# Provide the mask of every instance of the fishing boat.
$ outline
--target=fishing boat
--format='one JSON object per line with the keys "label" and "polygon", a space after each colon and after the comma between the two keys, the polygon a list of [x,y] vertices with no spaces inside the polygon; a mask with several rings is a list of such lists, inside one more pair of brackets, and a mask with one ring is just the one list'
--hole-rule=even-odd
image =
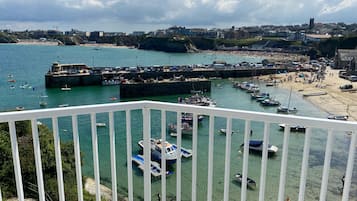
{"label": "fishing boat", "polygon": [[[290,127],[290,131],[293,132],[305,132],[306,128],[307,127],[296,125],[291,125]],[[283,131],[287,125],[285,124],[279,124],[279,126]]]}
{"label": "fishing boat", "polygon": [[[247,178],[247,187],[252,190],[255,190],[256,188],[256,182],[252,179],[248,177]],[[235,176],[235,181],[236,181],[241,185],[243,182],[243,175],[241,173],[237,173]]]}
{"label": "fishing boat", "polygon": [[[185,122],[191,125],[193,124],[193,114],[191,113],[182,113],[181,121],[184,122]],[[204,118],[204,116],[202,115],[198,115],[198,122],[201,122]]]}
{"label": "fishing boat", "polygon": [[[263,140],[250,140],[249,143],[249,151],[252,153],[261,154],[263,151]],[[278,147],[277,146],[268,144],[268,156],[273,156],[277,153],[278,149]],[[244,142],[241,146],[241,149],[244,148]]]}
{"label": "fishing boat", "polygon": [[277,109],[277,113],[290,114],[296,114],[298,110],[297,109],[296,107],[290,108],[290,103],[291,99],[292,87],[290,90],[288,101],[288,105],[286,106],[279,106]]}
{"label": "fishing boat", "polygon": [[[152,176],[156,177],[160,177],[161,175],[162,170],[159,163],[154,161],[150,161],[150,172]],[[138,155],[140,154],[132,156],[132,162],[136,164],[141,171],[142,169],[143,173],[145,168],[144,163],[144,159],[143,155]],[[166,171],[166,175],[169,175],[173,173],[170,171]]]}
{"label": "fishing boat", "polygon": [[[182,135],[192,135],[192,130],[193,130],[192,126],[188,123],[187,122],[183,122],[182,124],[181,131]],[[171,136],[176,137],[177,137],[177,125],[172,123],[168,125],[168,130]]]}
{"label": "fishing boat", "polygon": [[[176,162],[177,158],[181,156],[181,155],[185,157],[191,157],[192,155],[192,151],[181,147],[181,153],[177,153],[177,146],[166,141],[164,142],[160,139],[155,139],[151,138],[150,140],[151,152],[151,159],[160,162],[161,160],[161,152],[163,144],[165,143],[165,153],[164,153],[167,165],[168,164],[173,164]],[[143,151],[144,147],[144,142],[145,141],[141,140],[138,143],[139,146]]]}

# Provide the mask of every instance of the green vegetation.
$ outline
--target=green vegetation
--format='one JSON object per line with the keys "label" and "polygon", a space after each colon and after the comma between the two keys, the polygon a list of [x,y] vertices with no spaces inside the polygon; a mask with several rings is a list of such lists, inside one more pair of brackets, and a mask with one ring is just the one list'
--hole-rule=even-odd
{"label": "green vegetation", "polygon": [[[38,199],[36,170],[31,129],[31,125],[29,121],[16,122],[17,138],[18,142],[23,184],[24,193],[26,198],[31,198]],[[39,128],[39,134],[41,150],[42,164],[46,197],[51,200],[58,200],[58,192],[56,172],[55,156],[53,134],[47,127],[41,125]],[[8,124],[0,124],[0,184],[2,192],[4,198],[17,197],[16,187],[13,164]],[[65,194],[66,200],[77,200],[77,193],[73,144],[71,143],[61,143],[62,165],[63,170]],[[95,200],[93,196],[86,193],[84,194],[85,200]]]}
{"label": "green vegetation", "polygon": [[319,51],[318,52],[319,56],[323,56],[332,57],[335,55],[335,51],[338,49],[353,49],[357,48],[357,35],[353,35],[355,36],[343,37],[336,37],[328,39],[317,44],[315,48]]}
{"label": "green vegetation", "polygon": [[0,33],[0,43],[15,43],[17,42],[17,38],[14,36],[1,32]]}

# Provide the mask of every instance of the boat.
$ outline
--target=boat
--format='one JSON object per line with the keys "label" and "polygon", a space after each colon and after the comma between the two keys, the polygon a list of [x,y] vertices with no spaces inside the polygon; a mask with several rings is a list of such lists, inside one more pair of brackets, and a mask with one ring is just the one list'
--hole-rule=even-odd
{"label": "boat", "polygon": [[[161,175],[161,171],[162,171],[159,163],[154,161],[150,161],[150,171],[152,176],[156,177],[160,177]],[[144,172],[144,159],[143,155],[138,155],[140,154],[132,156],[132,162],[138,165],[138,168]],[[166,175],[169,175],[173,173],[170,171],[166,171]]]}
{"label": "boat", "polygon": [[250,96],[251,94],[251,99],[266,98],[264,99],[269,98],[270,94],[269,96],[269,93],[263,92],[261,93],[251,93]]}
{"label": "boat", "polygon": [[[253,153],[261,154],[263,150],[263,140],[250,140],[249,143],[249,150],[252,154]],[[278,149],[279,148],[274,145],[272,145],[268,144],[268,156],[272,156],[276,154],[278,150]],[[244,146],[244,142],[241,146],[241,150]]]}
{"label": "boat", "polygon": [[[193,124],[193,114],[191,113],[182,113],[182,114],[181,120],[184,124],[185,122],[191,125]],[[202,115],[198,115],[198,122],[201,122],[204,118],[204,116]]]}
{"label": "boat", "polygon": [[[226,134],[226,129],[225,128],[221,128],[220,130],[219,128],[219,132],[222,134]],[[231,131],[232,134],[236,132],[235,131]]]}
{"label": "boat", "polygon": [[98,122],[96,124],[97,127],[106,127],[106,123]]}
{"label": "boat", "polygon": [[296,114],[298,110],[297,109],[296,107],[290,108],[290,103],[291,99],[292,87],[290,90],[288,101],[288,106],[279,106],[277,109],[277,113],[292,114]]}
{"label": "boat", "polygon": [[260,102],[261,105],[264,106],[279,106],[280,104],[280,102],[276,100],[269,98],[266,99]]}
{"label": "boat", "polygon": [[[256,188],[256,182],[252,179],[248,177],[247,178],[247,187],[252,190],[255,190]],[[235,176],[235,181],[236,181],[241,185],[243,182],[243,175],[241,173],[237,173]]]}
{"label": "boat", "polygon": [[46,107],[47,106],[47,102],[45,101],[40,101],[39,104],[41,107]]}
{"label": "boat", "polygon": [[[177,157],[182,156],[187,158],[192,156],[192,151],[181,147],[181,154],[178,154],[177,151],[177,146],[166,141],[165,143],[166,145],[165,151],[164,156],[165,154],[166,163],[170,165],[175,163],[177,159]],[[152,160],[156,161],[161,162],[161,150],[164,143],[163,142],[161,139],[155,139],[151,138],[150,140],[151,148],[151,156]],[[138,143],[138,144],[143,151],[144,148],[144,141],[142,140],[141,139]]]}
{"label": "boat", "polygon": [[23,106],[17,106],[16,109],[17,111],[21,111],[25,109]]}
{"label": "boat", "polygon": [[[290,127],[290,131],[293,132],[305,132],[306,128],[307,127],[296,125],[291,125]],[[279,124],[279,127],[283,130],[285,129],[286,125],[287,124]]]}
{"label": "boat", "polygon": [[292,114],[296,114],[298,110],[296,109],[298,108],[293,107],[295,108],[291,108],[283,106],[279,106],[277,109],[277,113]]}
{"label": "boat", "polygon": [[348,120],[348,115],[338,115],[330,114],[326,117],[329,119],[337,120],[341,120],[345,121]]}
{"label": "boat", "polygon": [[214,101],[208,97],[201,94],[196,93],[196,94],[189,97],[182,99],[180,96],[178,99],[178,103],[188,104],[192,105],[203,106],[216,107],[216,102]]}
{"label": "boat", "polygon": [[307,93],[303,94],[303,97],[318,96],[325,95],[328,93],[326,92],[315,92],[311,93]]}
{"label": "boat", "polygon": [[[181,131],[182,135],[192,135],[193,128],[192,127],[189,123],[185,122],[182,123]],[[177,137],[177,125],[172,123],[168,125],[168,130],[171,136],[176,137]]]}
{"label": "boat", "polygon": [[67,83],[65,86],[60,89],[63,91],[71,91],[71,88],[67,86]]}
{"label": "boat", "polygon": [[58,105],[58,107],[68,107],[70,105],[68,104],[62,104]]}

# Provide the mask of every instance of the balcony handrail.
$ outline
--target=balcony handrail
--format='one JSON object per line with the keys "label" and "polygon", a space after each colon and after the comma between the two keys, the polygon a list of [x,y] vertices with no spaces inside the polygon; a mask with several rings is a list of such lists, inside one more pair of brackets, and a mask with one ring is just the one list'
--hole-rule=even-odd
{"label": "balcony handrail", "polygon": [[[146,108],[156,110],[162,110],[179,112],[196,113],[204,115],[212,115],[218,117],[228,117],[236,119],[242,119],[254,121],[255,120],[272,123],[285,123],[291,125],[299,124],[299,125],[312,128],[320,128],[331,129],[337,131],[357,131],[357,121],[339,121],[315,117],[308,117],[302,116],[267,113],[235,109],[231,109],[214,107],[206,107],[184,104],[153,101],[143,100],[145,101],[139,101],[101,104],[92,105],[74,106],[59,108],[53,108],[18,111],[4,112],[0,113],[0,122],[17,121],[27,120],[35,118],[37,119],[46,118],[88,114],[92,113],[116,111],[135,110]],[[342,123],[343,127],[340,127]]]}
{"label": "balcony handrail", "polygon": [[[346,171],[346,180],[342,200],[347,201],[350,188],[354,159],[355,148],[357,141],[357,122],[349,121],[339,121],[319,118],[277,114],[222,108],[216,108],[145,100],[139,101],[91,105],[75,106],[63,108],[54,108],[34,110],[6,112],[0,113],[0,123],[8,122],[12,146],[16,182],[19,199],[23,201],[23,194],[20,163],[18,153],[18,148],[15,124],[16,121],[31,120],[37,173],[39,186],[40,200],[44,200],[44,196],[40,148],[36,120],[51,117],[53,130],[56,158],[57,177],[59,189],[58,191],[60,200],[64,201],[63,180],[61,162],[60,139],[57,117],[72,116],[73,137],[75,150],[76,170],[78,193],[78,200],[83,201],[81,189],[80,152],[78,133],[78,115],[90,115],[94,171],[96,190],[96,200],[101,200],[99,187],[100,181],[99,168],[98,139],[96,125],[96,113],[109,113],[109,125],[112,177],[114,196],[116,192],[115,156],[115,145],[114,112],[125,111],[126,115],[127,158],[128,166],[128,192],[129,200],[133,201],[133,187],[131,159],[131,110],[142,110],[143,135],[144,147],[150,147],[151,127],[151,110],[161,111],[161,137],[165,141],[166,129],[166,112],[177,112],[177,150],[181,150],[182,141],[181,130],[181,117],[183,112],[192,113],[194,117],[193,126],[192,149],[197,152],[197,115],[209,115],[209,139],[207,195],[207,200],[212,200],[213,148],[213,134],[215,117],[221,117],[226,118],[226,137],[224,179],[224,201],[229,200],[229,188],[231,145],[232,119],[238,119],[245,120],[244,138],[243,175],[241,200],[246,200],[246,183],[248,167],[248,149],[249,133],[251,121],[264,122],[264,140],[261,167],[259,194],[259,200],[265,200],[265,184],[267,168],[267,159],[268,155],[267,148],[269,141],[270,124],[279,123],[285,123],[284,140],[280,174],[279,201],[284,199],[284,191],[288,153],[288,146],[290,131],[289,125],[297,125],[307,127],[306,131],[300,180],[299,201],[304,200],[310,144],[311,129],[316,128],[328,130],[322,182],[319,199],[324,200],[326,196],[332,149],[332,145],[335,135],[334,131],[351,131],[352,135]],[[150,164],[144,163],[144,196],[145,200],[151,200],[151,189]],[[192,161],[192,200],[196,200],[197,164],[197,158],[195,154]],[[181,200],[181,158],[177,158],[176,199]],[[167,199],[165,185],[166,179],[165,171],[162,175],[162,186],[163,201]],[[149,162],[151,153],[150,149],[144,149],[144,160]]]}

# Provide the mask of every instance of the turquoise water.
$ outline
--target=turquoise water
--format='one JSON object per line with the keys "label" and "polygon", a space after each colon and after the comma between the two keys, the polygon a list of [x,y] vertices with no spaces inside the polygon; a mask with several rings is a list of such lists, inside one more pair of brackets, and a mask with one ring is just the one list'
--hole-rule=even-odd
{"label": "turquoise water", "polygon": [[[211,63],[215,60],[224,60],[230,63],[259,61],[263,58],[245,57],[228,54],[202,53],[192,54],[172,54],[159,52],[120,48],[103,48],[98,51],[90,47],[70,47],[23,45],[0,45],[0,110],[11,110],[18,106],[22,106],[28,109],[39,109],[39,95],[47,95],[48,107],[56,107],[61,104],[81,105],[113,102],[109,98],[120,95],[118,86],[77,87],[68,92],[63,92],[58,89],[44,89],[44,75],[55,60],[64,63],[85,63],[91,66],[117,66],[183,64]],[[216,101],[218,107],[275,113],[275,108],[264,108],[251,99],[248,93],[232,88],[230,80],[214,80],[212,86],[212,91],[208,95]],[[323,150],[326,144],[325,130],[314,129],[310,153],[306,200],[316,200],[319,194],[324,155]],[[328,200],[340,200],[340,194],[338,188],[342,186],[340,179],[344,173],[347,159],[347,152],[349,148],[350,136],[339,132],[334,144],[328,189]],[[286,194],[292,200],[297,200],[304,139],[304,134],[291,133],[289,144],[288,171],[286,189]],[[225,127],[225,118],[215,118],[214,157],[214,186],[213,200],[223,200],[223,194],[225,147],[226,137],[218,134],[218,130]],[[268,161],[266,200],[277,200],[281,155],[283,139],[283,132],[278,130],[278,125],[272,124],[270,128],[270,142],[278,146],[280,150],[278,155]],[[125,195],[127,179],[126,159],[125,114],[118,111],[115,116],[118,186],[119,191]],[[208,133],[208,120],[206,117],[201,124],[198,131],[198,147],[199,151],[198,162],[198,200],[206,200],[207,183]],[[89,115],[79,116],[80,138],[81,151],[84,155],[83,175],[93,177],[92,150],[89,121]],[[108,128],[98,128],[101,179],[103,184],[110,185],[110,160]],[[232,135],[231,176],[232,180],[235,173],[242,171],[242,153],[237,150],[243,140],[244,120],[233,120],[233,129],[239,133]],[[291,104],[299,109],[298,115],[324,118],[327,114],[317,108],[297,94],[292,93]],[[191,159],[183,160],[182,169],[182,200],[191,200]],[[132,111],[132,140],[133,155],[139,152],[139,148],[136,142],[142,138],[141,111]],[[253,178],[259,186],[261,157],[252,155],[249,158],[249,177]],[[72,139],[70,117],[64,117],[59,119],[61,139],[65,141]],[[143,196],[143,180],[142,173],[134,167],[134,187],[136,201]],[[287,103],[289,91],[284,89],[274,88],[266,88],[262,85],[263,90],[270,93],[283,103]],[[152,111],[152,135],[157,138],[160,134],[160,114],[156,111]],[[253,138],[259,139],[263,137],[263,122],[252,122]],[[240,200],[240,188],[233,180],[230,184],[230,200]],[[167,177],[168,195],[174,195],[176,187],[176,174]],[[173,102],[177,101],[178,95],[172,96],[144,97],[140,100],[146,99]],[[152,193],[155,200],[156,194],[160,192],[161,181],[153,181]],[[257,200],[259,189],[252,191],[248,191],[248,200]],[[192,148],[192,139],[186,136],[183,140],[183,147]],[[108,123],[107,114],[97,114],[97,121]],[[357,194],[357,186],[355,182],[351,191],[352,200],[356,200]],[[175,113],[167,113],[167,123],[175,121]],[[7,82],[9,73],[13,75],[14,83]],[[357,178],[357,167],[354,167],[354,182]],[[174,143],[176,139],[168,135],[167,139]],[[50,120],[42,120],[46,125],[51,126]],[[19,87],[24,84],[28,84],[26,90]]]}

